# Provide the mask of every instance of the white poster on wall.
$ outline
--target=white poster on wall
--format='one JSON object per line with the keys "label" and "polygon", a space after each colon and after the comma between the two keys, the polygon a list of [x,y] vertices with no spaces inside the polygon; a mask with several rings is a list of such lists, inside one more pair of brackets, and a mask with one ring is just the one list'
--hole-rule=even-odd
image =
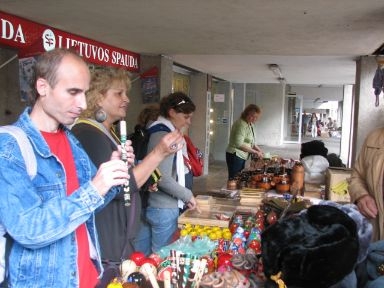
{"label": "white poster on wall", "polygon": [[214,102],[225,102],[225,94],[214,94]]}

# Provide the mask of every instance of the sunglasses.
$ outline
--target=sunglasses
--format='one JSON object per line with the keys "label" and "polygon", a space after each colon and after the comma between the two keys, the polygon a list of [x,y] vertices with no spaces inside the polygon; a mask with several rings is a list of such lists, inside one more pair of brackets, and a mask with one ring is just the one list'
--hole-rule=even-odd
{"label": "sunglasses", "polygon": [[173,108],[175,108],[183,104],[185,104],[190,103],[184,100],[181,100],[181,101],[174,105]]}

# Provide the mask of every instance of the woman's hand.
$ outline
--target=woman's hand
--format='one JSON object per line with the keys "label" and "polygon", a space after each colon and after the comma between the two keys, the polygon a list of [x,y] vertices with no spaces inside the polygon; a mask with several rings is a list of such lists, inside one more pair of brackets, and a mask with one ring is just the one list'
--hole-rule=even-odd
{"label": "woman's hand", "polygon": [[[144,185],[148,178],[155,169],[167,156],[176,152],[182,148],[184,142],[182,133],[179,131],[172,131],[174,132],[167,133],[154,148],[153,150],[148,153],[140,163],[133,168],[133,173],[138,187]],[[157,187],[153,187],[153,191],[157,191]]]}
{"label": "woman's hand", "polygon": [[201,211],[198,206],[195,197],[191,196],[193,197],[188,201],[187,206],[189,210],[197,210],[198,213],[201,213]]}
{"label": "woman's hand", "polygon": [[256,150],[255,149],[255,153],[252,153],[258,156],[258,158],[263,158],[263,152]]}
{"label": "woman's hand", "polygon": [[264,155],[263,151],[261,151],[259,147],[255,146],[252,148],[253,150],[252,154],[256,155],[258,158],[263,158]]}
{"label": "woman's hand", "polygon": [[176,130],[174,131],[166,134],[156,146],[154,149],[154,153],[158,153],[164,157],[176,152],[182,148],[184,144],[183,138],[183,134],[180,131]]}
{"label": "woman's hand", "polygon": [[[144,185],[148,178],[158,165],[169,155],[176,152],[182,148],[184,142],[182,133],[179,131],[172,131],[174,132],[167,133],[154,148],[153,150],[148,153],[140,163],[133,168],[133,173],[138,187]],[[157,189],[154,187],[154,191]]]}
{"label": "woman's hand", "polygon": [[[127,140],[124,147],[125,147],[128,165],[130,166],[134,164],[135,156],[134,151],[133,149],[131,140]],[[122,152],[122,147],[120,146],[118,146],[118,151],[120,154],[120,156],[116,156],[121,158]]]}
{"label": "woman's hand", "polygon": [[255,145],[252,149],[253,149],[253,154],[258,156],[259,158],[263,158],[264,153],[262,151],[259,147]]}

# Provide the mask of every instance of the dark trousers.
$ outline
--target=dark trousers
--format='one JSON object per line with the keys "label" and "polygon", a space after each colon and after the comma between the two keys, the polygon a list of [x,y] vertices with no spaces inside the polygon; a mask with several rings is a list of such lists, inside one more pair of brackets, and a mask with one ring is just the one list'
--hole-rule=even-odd
{"label": "dark trousers", "polygon": [[236,157],[236,153],[230,153],[226,152],[226,162],[228,170],[228,180],[235,178],[236,175],[244,169],[246,160],[243,159],[237,156]]}

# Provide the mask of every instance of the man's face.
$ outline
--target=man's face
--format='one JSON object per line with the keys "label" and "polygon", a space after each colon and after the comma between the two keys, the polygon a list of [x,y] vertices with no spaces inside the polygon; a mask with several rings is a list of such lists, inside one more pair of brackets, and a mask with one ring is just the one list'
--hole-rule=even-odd
{"label": "man's face", "polygon": [[85,63],[70,55],[68,55],[63,58],[57,73],[57,84],[52,88],[45,79],[38,79],[37,84],[37,88],[40,95],[39,100],[43,110],[45,119],[53,124],[71,125],[80,115],[83,110],[87,108],[85,93],[89,88],[90,76],[89,70]]}

